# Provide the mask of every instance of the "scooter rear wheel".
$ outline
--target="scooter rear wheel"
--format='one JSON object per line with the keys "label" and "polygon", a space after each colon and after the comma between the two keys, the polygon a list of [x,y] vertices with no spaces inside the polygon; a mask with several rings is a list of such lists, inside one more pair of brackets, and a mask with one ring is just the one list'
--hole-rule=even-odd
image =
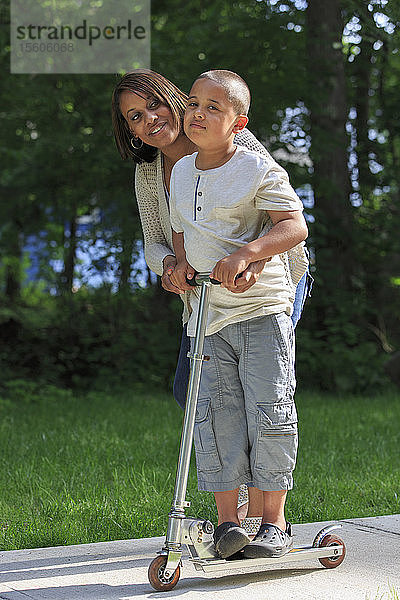
{"label": "scooter rear wheel", "polygon": [[335,568],[341,564],[345,558],[346,550],[344,543],[342,539],[334,535],[327,535],[320,541],[319,547],[336,546],[340,545],[343,546],[343,552],[341,555],[329,557],[326,557],[318,559],[321,564],[326,568]]}
{"label": "scooter rear wheel", "polygon": [[159,555],[152,561],[149,567],[148,572],[148,578],[150,583],[155,590],[160,591],[168,591],[174,588],[178,582],[180,577],[180,567],[179,564],[173,575],[168,578],[166,578],[164,574],[168,556],[164,555]]}

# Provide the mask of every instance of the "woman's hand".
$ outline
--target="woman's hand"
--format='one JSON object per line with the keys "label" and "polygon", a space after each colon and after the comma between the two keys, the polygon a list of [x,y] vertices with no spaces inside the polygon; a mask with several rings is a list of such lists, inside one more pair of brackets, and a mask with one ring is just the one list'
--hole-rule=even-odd
{"label": "woman's hand", "polygon": [[192,279],[195,273],[195,271],[187,261],[185,258],[177,263],[175,267],[170,274],[170,279],[171,283],[175,286],[175,288],[181,290],[177,293],[182,293],[185,291],[189,291],[193,289],[193,287],[187,283],[186,278]]}
{"label": "woman's hand", "polygon": [[243,293],[249,289],[257,282],[260,275],[265,265],[265,263],[271,260],[271,256],[269,258],[261,260],[256,261],[249,264],[245,270],[236,278],[233,286],[225,285],[226,289],[234,293]]}
{"label": "woman's hand", "polygon": [[164,258],[163,263],[163,273],[161,277],[161,283],[163,288],[167,291],[177,294],[181,294],[183,292],[173,284],[170,279],[170,276],[173,271],[175,267],[177,262],[175,256],[169,255]]}

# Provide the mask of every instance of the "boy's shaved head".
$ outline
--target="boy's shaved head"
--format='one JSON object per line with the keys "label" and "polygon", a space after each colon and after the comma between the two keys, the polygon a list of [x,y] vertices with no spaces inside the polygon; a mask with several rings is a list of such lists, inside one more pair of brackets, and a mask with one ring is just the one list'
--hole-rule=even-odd
{"label": "boy's shaved head", "polygon": [[217,83],[223,87],[227,95],[228,100],[232,103],[235,111],[238,115],[247,115],[250,104],[250,92],[248,87],[244,80],[237,74],[228,70],[212,70],[202,73],[195,81],[205,78]]}

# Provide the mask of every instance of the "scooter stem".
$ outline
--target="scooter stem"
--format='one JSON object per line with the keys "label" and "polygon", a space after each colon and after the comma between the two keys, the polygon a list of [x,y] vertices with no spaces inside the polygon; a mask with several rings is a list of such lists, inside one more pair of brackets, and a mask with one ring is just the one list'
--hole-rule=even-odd
{"label": "scooter stem", "polygon": [[190,355],[191,361],[191,367],[186,399],[184,422],[182,431],[173,502],[169,515],[166,539],[166,548],[176,550],[180,549],[182,521],[185,517],[185,509],[189,504],[185,501],[190,462],[197,401],[202,367],[204,340],[206,330],[210,288],[211,284],[209,279],[201,282],[201,290],[193,351]]}

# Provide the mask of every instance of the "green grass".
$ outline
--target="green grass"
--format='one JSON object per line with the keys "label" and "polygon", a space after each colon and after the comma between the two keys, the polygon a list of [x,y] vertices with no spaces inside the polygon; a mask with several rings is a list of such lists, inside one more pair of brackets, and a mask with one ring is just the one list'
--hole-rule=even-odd
{"label": "green grass", "polygon": [[397,591],[396,590],[396,589],[389,585],[389,591],[387,592],[382,592],[379,588],[376,593],[376,594],[372,596],[369,594],[366,595],[365,600],[399,600],[399,596]]}
{"label": "green grass", "polygon": [[[79,396],[49,388],[40,393],[21,395],[12,402],[0,401],[0,549],[4,550],[164,535],[173,491],[182,414],[170,396],[133,391],[113,393],[91,393]],[[400,474],[398,452],[400,441],[400,397],[394,393],[371,398],[351,397],[340,398],[304,393],[297,398],[300,426],[300,447],[294,487],[288,498],[287,515],[294,523],[399,513]],[[197,492],[195,468],[192,463],[187,497],[192,503],[189,513],[215,520],[216,515],[212,494]]]}

